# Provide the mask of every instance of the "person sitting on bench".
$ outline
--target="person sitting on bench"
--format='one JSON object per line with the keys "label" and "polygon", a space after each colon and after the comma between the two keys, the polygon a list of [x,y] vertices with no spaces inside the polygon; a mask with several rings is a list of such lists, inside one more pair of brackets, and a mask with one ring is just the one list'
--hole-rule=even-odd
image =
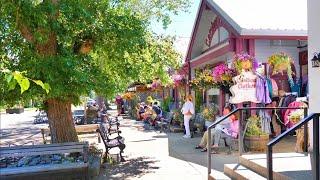
{"label": "person sitting on bench", "polygon": [[[214,139],[214,145],[211,147],[216,148],[217,148],[219,144],[220,139],[224,137],[225,135],[233,137],[237,137],[238,133],[238,123],[237,119],[235,115],[232,115],[228,118],[227,118],[211,130],[211,139]],[[208,136],[208,132],[206,131],[203,136],[199,145],[194,148],[198,149],[202,149],[201,152],[206,152],[208,147],[207,146]],[[223,113],[224,116],[228,114],[231,112],[231,108],[228,106],[224,108]],[[213,151],[213,153],[217,153],[215,152]],[[221,117],[222,119],[223,117],[223,116]],[[218,120],[221,118],[217,119]]]}

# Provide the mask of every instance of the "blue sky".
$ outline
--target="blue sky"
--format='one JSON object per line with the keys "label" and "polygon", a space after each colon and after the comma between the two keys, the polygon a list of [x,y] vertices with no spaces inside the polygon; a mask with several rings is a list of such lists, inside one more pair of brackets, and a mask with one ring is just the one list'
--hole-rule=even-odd
{"label": "blue sky", "polygon": [[154,32],[158,34],[163,34],[167,35],[176,36],[177,40],[176,39],[175,45],[176,49],[184,56],[186,52],[187,48],[190,38],[192,30],[195,20],[200,0],[194,0],[191,5],[188,11],[189,12],[182,12],[177,15],[173,15],[171,16],[172,22],[168,27],[167,29],[163,29],[161,23],[154,22],[151,27]]}

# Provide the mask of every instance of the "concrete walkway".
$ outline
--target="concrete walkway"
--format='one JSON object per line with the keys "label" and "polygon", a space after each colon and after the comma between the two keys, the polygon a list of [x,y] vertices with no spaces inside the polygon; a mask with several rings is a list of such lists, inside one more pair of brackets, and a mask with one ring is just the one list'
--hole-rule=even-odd
{"label": "concrete walkway", "polygon": [[[207,179],[206,159],[206,155],[207,154],[193,148],[200,142],[200,135],[191,139],[185,139],[182,137],[183,133],[159,133],[159,131],[145,129],[142,122],[124,118],[121,122],[122,137],[125,137],[125,141],[127,146],[125,150],[126,162],[111,166],[110,164],[106,169],[101,169],[102,172],[97,179],[155,179],[168,180],[175,179],[188,180],[186,179],[194,180]],[[234,163],[237,159],[235,155],[217,154],[219,155],[214,155],[214,168],[223,171],[223,164],[228,163]]]}

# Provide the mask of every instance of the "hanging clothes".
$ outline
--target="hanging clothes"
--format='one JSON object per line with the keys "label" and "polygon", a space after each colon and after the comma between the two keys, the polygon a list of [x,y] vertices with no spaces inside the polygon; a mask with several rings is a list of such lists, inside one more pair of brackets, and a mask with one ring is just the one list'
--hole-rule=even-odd
{"label": "hanging clothes", "polygon": [[268,134],[271,134],[271,125],[270,127],[271,120],[271,116],[266,112],[268,111],[264,111],[260,110],[259,112],[259,116],[261,119],[261,128],[262,132],[264,132]]}
{"label": "hanging clothes", "polygon": [[279,91],[278,86],[275,80],[273,79],[269,79],[271,80],[272,88],[272,97],[278,97],[279,95],[278,89]]}
{"label": "hanging clothes", "polygon": [[273,95],[273,91],[271,79],[269,78],[266,79],[267,81],[268,88],[269,92],[269,96],[271,97],[275,97]]}
{"label": "hanging clothes", "polygon": [[267,104],[271,103],[271,100],[269,95],[269,91],[266,79],[262,78],[264,77],[258,76],[260,78],[257,78],[256,83],[256,96],[258,101],[263,104]]}

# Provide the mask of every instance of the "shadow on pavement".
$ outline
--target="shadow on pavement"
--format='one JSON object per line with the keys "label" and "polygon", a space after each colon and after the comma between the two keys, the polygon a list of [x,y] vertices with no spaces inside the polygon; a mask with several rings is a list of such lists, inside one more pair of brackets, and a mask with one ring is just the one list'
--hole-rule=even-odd
{"label": "shadow on pavement", "polygon": [[99,177],[98,179],[100,180],[105,179],[115,180],[122,179],[137,178],[141,177],[146,174],[153,173],[155,169],[159,169],[159,167],[154,165],[157,161],[158,160],[153,160],[148,157],[139,157],[137,158],[131,159],[127,159],[126,162],[121,163],[116,165],[110,165],[108,164],[105,169],[101,169],[102,172],[103,170],[104,175]]}
{"label": "shadow on pavement", "polygon": [[[201,139],[201,134],[197,134],[194,138],[188,139],[184,139],[182,133],[168,133],[168,146],[169,156],[185,161],[186,161],[200,165],[204,167],[207,167],[207,154],[206,152],[202,152],[198,149],[193,148],[198,145]],[[235,163],[239,162],[238,161],[238,157],[237,152],[233,152],[233,153],[229,155],[224,152],[219,152],[221,153],[212,155],[212,168],[219,171],[223,172],[224,166],[224,164]]]}

